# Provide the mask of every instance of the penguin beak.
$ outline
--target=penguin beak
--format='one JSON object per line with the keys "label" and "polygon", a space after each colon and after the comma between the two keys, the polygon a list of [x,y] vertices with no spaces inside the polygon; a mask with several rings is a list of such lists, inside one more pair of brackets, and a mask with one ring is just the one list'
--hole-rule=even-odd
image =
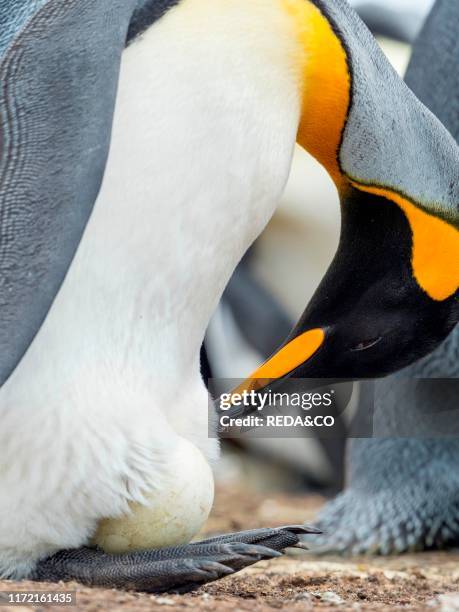
{"label": "penguin beak", "polygon": [[288,375],[315,355],[323,344],[326,336],[325,329],[317,328],[302,333],[286,343],[269,359],[255,371],[242,383],[238,387],[233,390],[232,395],[238,395],[245,392],[258,391],[265,387],[274,381],[278,380]]}

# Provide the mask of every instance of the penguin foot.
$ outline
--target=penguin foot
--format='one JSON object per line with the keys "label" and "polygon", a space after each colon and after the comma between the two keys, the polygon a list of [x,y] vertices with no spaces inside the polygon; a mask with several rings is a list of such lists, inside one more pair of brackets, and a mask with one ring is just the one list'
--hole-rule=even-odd
{"label": "penguin foot", "polygon": [[108,554],[97,548],[86,547],[79,549],[61,551],[52,556],[39,562],[32,578],[38,581],[66,581],[75,580],[86,585],[158,593],[175,591],[182,593],[198,588],[202,585],[238,571],[261,560],[280,557],[285,548],[300,546],[299,535],[310,533],[318,533],[318,529],[299,526],[287,526],[282,528],[252,530],[219,536],[187,545],[161,549],[135,552],[118,555]]}
{"label": "penguin foot", "polygon": [[373,554],[387,555],[426,550],[456,547],[459,543],[459,439],[376,438],[351,440],[349,451],[350,478],[348,488],[325,506],[318,518],[317,525],[324,531],[324,535],[312,539],[311,546],[315,552],[332,552],[350,555]]}
{"label": "penguin foot", "polygon": [[456,547],[459,543],[459,497],[454,501],[446,496],[444,504],[426,491],[424,500],[419,491],[385,490],[369,496],[350,489],[339,495],[325,506],[318,518],[317,525],[323,530],[323,534],[312,539],[310,549],[316,554],[336,553],[348,556],[357,555],[387,555]]}

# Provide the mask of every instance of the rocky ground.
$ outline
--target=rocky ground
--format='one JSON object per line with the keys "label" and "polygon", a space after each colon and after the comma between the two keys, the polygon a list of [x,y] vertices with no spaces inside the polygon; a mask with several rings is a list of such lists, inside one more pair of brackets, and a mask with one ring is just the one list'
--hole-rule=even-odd
{"label": "rocky ground", "polygon": [[[315,557],[306,553],[268,562],[262,562],[236,575],[207,586],[194,593],[182,596],[168,595],[156,596],[121,592],[113,590],[90,589],[74,584],[52,586],[22,583],[0,582],[0,590],[18,589],[77,590],[77,609],[89,612],[102,610],[123,611],[209,610],[258,612],[284,608],[290,611],[315,609],[326,610],[440,610],[444,612],[459,610],[459,552],[410,555],[390,558],[365,558],[348,560],[337,557]],[[243,490],[218,492],[215,508],[206,529],[208,533],[301,522],[312,519],[323,501],[318,497],[277,495],[267,499],[265,495],[258,496]],[[21,607],[1,608],[18,612]],[[44,610],[47,606],[36,606],[35,610]]]}

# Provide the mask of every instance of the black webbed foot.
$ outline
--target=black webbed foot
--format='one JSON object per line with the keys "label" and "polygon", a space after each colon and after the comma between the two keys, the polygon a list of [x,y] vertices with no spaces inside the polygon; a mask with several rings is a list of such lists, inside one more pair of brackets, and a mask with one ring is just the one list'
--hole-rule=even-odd
{"label": "black webbed foot", "polygon": [[90,586],[126,589],[157,593],[169,591],[186,592],[240,570],[261,560],[281,556],[282,551],[288,547],[300,546],[299,536],[308,533],[316,533],[316,529],[299,526],[288,526],[274,529],[260,529],[225,535],[182,546],[128,553],[120,555],[108,554],[97,548],[85,548],[61,551],[50,557],[39,562],[33,576],[34,580],[45,581],[74,580]]}

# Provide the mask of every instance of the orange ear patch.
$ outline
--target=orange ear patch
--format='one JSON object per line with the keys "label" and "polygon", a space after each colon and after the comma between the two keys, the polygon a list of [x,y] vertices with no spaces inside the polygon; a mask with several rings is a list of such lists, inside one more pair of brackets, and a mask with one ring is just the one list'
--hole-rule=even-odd
{"label": "orange ear patch", "polygon": [[385,188],[370,186],[364,186],[356,182],[352,182],[356,189],[387,198],[397,204],[404,212],[410,224],[413,238],[412,265],[414,277],[421,288],[433,299],[437,301],[442,301],[452,296],[459,287],[459,232],[456,228],[440,218],[424,211],[399,194]]}

